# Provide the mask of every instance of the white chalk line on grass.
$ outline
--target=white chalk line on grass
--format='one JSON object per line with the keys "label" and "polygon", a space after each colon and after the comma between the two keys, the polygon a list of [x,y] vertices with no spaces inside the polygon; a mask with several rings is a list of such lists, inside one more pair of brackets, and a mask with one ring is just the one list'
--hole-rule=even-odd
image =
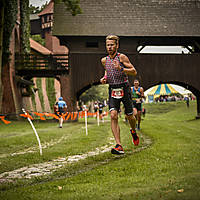
{"label": "white chalk line on grass", "polygon": [[[23,151],[16,152],[8,154],[4,154],[0,155],[0,158],[4,158],[9,156],[13,156],[22,155],[28,153],[34,153],[38,151],[38,147],[36,145],[35,147],[31,147],[23,150]],[[50,142],[46,142],[42,143],[42,149],[46,149],[47,148],[55,145],[67,139],[70,136],[62,136],[60,139],[56,140],[50,140]]]}
{"label": "white chalk line on grass", "polygon": [[113,144],[113,138],[110,138],[110,141],[108,145],[105,145],[101,147],[97,148],[93,151],[88,152],[84,154],[78,155],[76,155],[55,159],[51,161],[37,164],[35,164],[17,169],[9,172],[5,172],[1,174],[0,175],[0,183],[7,182],[12,182],[13,179],[18,179],[22,178],[29,179],[35,177],[46,175],[48,175],[60,168],[61,168],[65,165],[80,161],[85,159],[88,157],[99,155],[100,153],[104,153],[109,151]]}
{"label": "white chalk line on grass", "polygon": [[[36,146],[32,147],[30,147],[26,149],[25,149],[22,151],[12,153],[6,154],[2,154],[1,153],[0,158],[10,157],[8,156],[13,156],[22,155],[28,153],[33,153],[38,152],[38,147]],[[69,137],[71,136],[62,136],[61,138],[57,140],[57,138],[55,141],[55,139],[50,140],[50,142],[46,142],[42,143],[42,149],[46,149],[47,148],[55,145],[60,143],[65,140]],[[85,127],[81,127],[84,128],[85,130]]]}
{"label": "white chalk line on grass", "polygon": [[[6,157],[13,156],[22,155],[28,153],[33,153],[38,152],[38,147],[36,146],[32,147],[30,147],[26,149],[25,149],[22,151],[12,153],[2,154],[1,153],[0,158],[4,158]],[[46,142],[42,143],[42,149],[46,149],[47,148],[55,145],[65,140],[69,137],[71,136],[62,136],[61,138],[57,140],[58,139],[54,140],[50,140],[50,142]],[[42,129],[39,131],[43,130],[47,130],[45,129]],[[80,127],[83,128],[85,129],[85,127]]]}
{"label": "white chalk line on grass", "polygon": [[[84,154],[58,158],[51,161],[46,162],[23,167],[18,169],[0,174],[0,183],[11,182],[15,179],[23,179],[21,178],[28,179],[32,179],[30,178],[46,175],[48,175],[61,168],[68,164],[74,163],[92,156],[94,156],[110,151],[112,146],[113,146],[114,138],[110,138],[110,141],[108,145],[105,145],[101,147],[97,148],[93,151],[88,152]],[[152,143],[151,139],[143,135],[139,136],[144,139],[144,146],[142,146],[134,150],[135,153],[145,149],[149,147]]]}

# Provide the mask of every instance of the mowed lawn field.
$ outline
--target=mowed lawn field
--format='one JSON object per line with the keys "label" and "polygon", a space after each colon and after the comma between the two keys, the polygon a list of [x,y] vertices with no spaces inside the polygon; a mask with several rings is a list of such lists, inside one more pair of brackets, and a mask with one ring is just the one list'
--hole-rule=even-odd
{"label": "mowed lawn field", "polygon": [[[135,147],[132,143],[128,125],[124,121],[124,117],[119,118],[121,130],[121,138],[125,153],[124,155],[111,155],[110,150],[114,143],[110,127],[110,120],[108,116],[103,124],[102,121],[98,127],[95,118],[88,118],[88,135],[85,134],[84,119],[80,119],[79,122],[65,123],[62,129],[58,129],[58,123],[52,122],[33,121],[41,140],[44,155],[40,155],[37,141],[33,131],[28,121],[14,121],[10,124],[6,125],[0,122],[0,200],[22,200],[26,199],[35,200],[61,200],[65,199],[73,200],[77,199],[84,200],[88,199],[117,200],[200,200],[200,120],[196,120],[196,102],[190,102],[190,107],[187,108],[185,102],[170,102],[154,104],[146,104],[145,107],[147,111],[146,116],[142,119],[141,129],[138,133],[140,137],[140,145]],[[45,175],[45,166],[49,167]],[[42,171],[37,171],[38,167]],[[73,161],[67,162],[72,158]],[[26,169],[32,169],[27,172]]]}

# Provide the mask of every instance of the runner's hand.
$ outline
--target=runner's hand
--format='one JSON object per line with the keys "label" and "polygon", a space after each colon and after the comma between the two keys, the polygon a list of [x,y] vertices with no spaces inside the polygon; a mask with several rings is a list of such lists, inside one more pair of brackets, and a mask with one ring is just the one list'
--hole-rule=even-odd
{"label": "runner's hand", "polygon": [[140,92],[136,91],[136,94],[140,95]]}
{"label": "runner's hand", "polygon": [[113,65],[116,69],[120,71],[121,69],[121,67],[118,61],[114,60],[113,61]]}
{"label": "runner's hand", "polygon": [[106,77],[104,75],[104,77],[100,79],[100,81],[102,84],[106,84]]}

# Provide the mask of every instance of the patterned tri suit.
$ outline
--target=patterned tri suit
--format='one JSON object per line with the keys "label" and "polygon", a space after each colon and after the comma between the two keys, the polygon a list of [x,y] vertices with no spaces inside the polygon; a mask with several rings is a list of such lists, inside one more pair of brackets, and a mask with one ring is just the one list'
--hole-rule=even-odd
{"label": "patterned tri suit", "polygon": [[113,62],[114,60],[118,62],[120,62],[119,63],[121,67],[126,67],[120,61],[120,53],[117,53],[115,57],[113,59],[108,55],[106,58],[105,69],[107,73],[107,82],[109,85],[109,111],[116,110],[119,112],[120,108],[120,102],[122,101],[124,105],[125,110],[125,114],[130,115],[133,113],[132,103],[130,89],[128,80],[128,76],[123,72],[120,71],[114,67],[114,63]]}
{"label": "patterned tri suit", "polygon": [[132,97],[133,107],[137,109],[137,111],[142,111],[142,108],[141,95],[136,93],[137,90],[140,94],[140,91],[141,87],[138,87],[136,91],[134,87],[135,86],[131,87]]}

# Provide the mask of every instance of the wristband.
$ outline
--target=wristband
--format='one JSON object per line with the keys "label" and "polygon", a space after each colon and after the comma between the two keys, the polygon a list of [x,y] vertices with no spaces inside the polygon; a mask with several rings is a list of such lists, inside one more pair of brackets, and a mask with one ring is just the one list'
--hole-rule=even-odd
{"label": "wristband", "polygon": [[120,71],[123,72],[124,71],[124,67],[121,67]]}

